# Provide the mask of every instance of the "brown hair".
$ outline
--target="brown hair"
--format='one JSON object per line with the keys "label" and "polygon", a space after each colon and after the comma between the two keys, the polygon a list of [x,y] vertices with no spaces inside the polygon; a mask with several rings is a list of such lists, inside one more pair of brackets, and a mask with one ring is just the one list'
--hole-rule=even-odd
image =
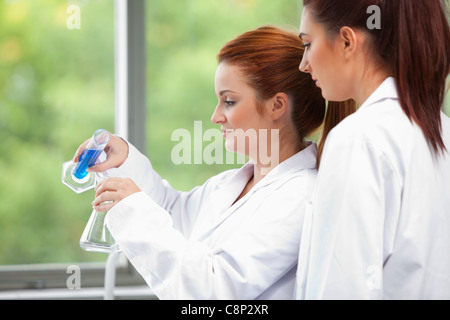
{"label": "brown hair", "polygon": [[357,106],[355,101],[353,99],[341,102],[328,102],[327,110],[323,126],[322,132],[318,146],[318,152],[317,167],[319,167],[321,157],[325,143],[327,137],[331,130],[345,118],[349,115],[353,113],[357,110]]}
{"label": "brown hair", "polygon": [[[447,15],[449,6],[442,0],[358,0],[304,0],[302,4],[310,10],[315,21],[323,25],[330,37],[337,35],[341,27],[346,26],[362,30],[371,37],[371,49],[378,55],[375,56],[394,77],[402,109],[409,119],[418,125],[436,153],[442,152],[446,150],[442,137],[441,117],[440,112],[442,108],[446,89],[446,79],[450,72],[450,29]],[[369,29],[367,25],[368,9],[372,4],[380,7],[380,28]]]}
{"label": "brown hair", "polygon": [[[299,138],[303,139],[321,126],[325,115],[326,103],[319,89],[312,80],[310,76],[302,72],[298,68],[302,59],[304,50],[302,41],[297,34],[272,26],[264,26],[252,31],[244,33],[228,43],[222,48],[217,57],[219,63],[224,62],[239,66],[246,77],[248,84],[256,91],[257,99],[264,100],[271,98],[279,92],[283,92],[288,95],[293,107],[292,116]],[[317,159],[319,164],[324,138],[319,144]]]}

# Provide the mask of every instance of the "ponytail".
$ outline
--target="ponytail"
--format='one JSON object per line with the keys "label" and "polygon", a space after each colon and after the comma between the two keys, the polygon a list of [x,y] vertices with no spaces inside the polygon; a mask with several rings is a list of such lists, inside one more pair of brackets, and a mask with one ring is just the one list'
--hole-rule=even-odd
{"label": "ponytail", "polygon": [[349,100],[341,102],[328,102],[328,105],[323,126],[322,133],[318,144],[317,157],[317,162],[316,166],[319,168],[322,154],[326,139],[330,131],[345,118],[349,115],[355,112],[357,108],[354,100]]}
{"label": "ponytail", "polygon": [[[401,105],[403,110],[410,120],[416,123],[422,130],[425,136],[436,153],[442,152],[446,150],[442,137],[441,117],[440,113],[443,105],[446,89],[446,79],[450,71],[450,30],[445,11],[448,10],[446,1],[434,0],[419,1],[403,0],[395,0],[393,6],[391,18],[397,20],[397,37],[393,43],[391,59],[391,69],[395,79]],[[385,49],[388,43],[383,39],[379,39],[379,47]]]}

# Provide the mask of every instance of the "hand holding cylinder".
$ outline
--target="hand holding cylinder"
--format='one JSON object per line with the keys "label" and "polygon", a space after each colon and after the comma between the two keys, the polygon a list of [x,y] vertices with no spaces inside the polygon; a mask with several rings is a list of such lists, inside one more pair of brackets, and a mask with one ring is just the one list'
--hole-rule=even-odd
{"label": "hand holding cylinder", "polygon": [[82,144],[83,148],[80,147],[77,152],[77,161],[68,161],[63,163],[62,174],[62,182],[77,193],[81,193],[94,187],[95,183],[95,178],[94,174],[89,173],[88,168],[94,165],[102,152],[108,144],[111,136],[109,132],[103,129],[97,129],[91,139]]}
{"label": "hand holding cylinder", "polygon": [[[128,155],[128,145],[125,141],[118,137],[111,134],[109,141],[103,151],[105,152],[106,156],[106,160],[102,162],[89,167],[88,170],[90,172],[103,172],[109,169],[114,168],[120,167],[125,161]],[[72,161],[77,163],[83,155],[84,150],[86,150],[91,139],[88,139],[79,146]]]}

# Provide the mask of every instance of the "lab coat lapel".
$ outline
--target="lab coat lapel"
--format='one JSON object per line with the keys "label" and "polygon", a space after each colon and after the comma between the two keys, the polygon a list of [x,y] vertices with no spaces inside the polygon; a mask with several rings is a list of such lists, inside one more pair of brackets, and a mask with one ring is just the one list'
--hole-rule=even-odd
{"label": "lab coat lapel", "polygon": [[236,200],[243,190],[253,174],[254,166],[250,161],[246,166],[242,168],[243,170],[238,171],[236,175],[230,179],[229,183],[225,185],[220,189],[212,193],[211,204],[220,203],[222,206],[216,206],[216,210],[211,216],[210,224],[207,229],[209,231],[216,228],[239,209],[252,197],[252,195],[262,188],[267,186],[279,179],[282,173],[288,174],[286,165],[280,165],[275,168],[259,182],[243,197],[237,201]]}
{"label": "lab coat lapel", "polygon": [[214,206],[214,216],[221,216],[233,206],[233,204],[242,192],[244,188],[253,175],[253,167],[254,167],[252,162],[248,162],[233,175],[225,184],[218,186],[218,189],[211,193],[211,202]]}
{"label": "lab coat lapel", "polygon": [[384,99],[398,99],[398,95],[396,87],[395,80],[393,77],[387,77],[383,82],[369,97],[358,110],[358,111],[363,110],[372,105]]}
{"label": "lab coat lapel", "polygon": [[245,186],[253,175],[253,163],[250,161],[233,174],[224,184],[218,185],[216,190],[212,191],[209,197],[208,205],[205,211],[202,215],[201,222],[198,222],[193,233],[196,238],[204,237],[212,231],[238,208],[239,203],[233,204],[241,193]]}
{"label": "lab coat lapel", "polygon": [[197,237],[204,237],[208,235],[220,225],[224,221],[237,210],[245,204],[255,192],[279,180],[285,181],[290,175],[299,170],[315,168],[317,148],[315,144],[311,144],[310,146],[283,162],[273,169],[242,198],[238,202],[234,203],[237,198],[242,192],[244,188],[253,174],[254,165],[251,161],[238,170],[230,179],[216,190],[211,193],[209,204],[209,212],[205,212],[206,214],[200,227],[196,231]]}

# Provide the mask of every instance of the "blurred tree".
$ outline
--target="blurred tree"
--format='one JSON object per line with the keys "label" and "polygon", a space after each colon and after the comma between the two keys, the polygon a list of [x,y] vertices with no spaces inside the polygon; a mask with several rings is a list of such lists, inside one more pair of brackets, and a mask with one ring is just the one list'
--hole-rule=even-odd
{"label": "blurred tree", "polygon": [[92,191],[78,196],[60,183],[61,165],[72,157],[79,143],[100,126],[113,131],[114,113],[114,54],[113,5],[109,0],[79,1],[83,23],[80,30],[69,30],[66,25],[68,2],[58,0],[36,1],[0,1],[0,138],[2,142],[0,146],[0,264],[83,261],[105,259],[102,255],[88,254],[79,248],[78,241],[91,211]]}

